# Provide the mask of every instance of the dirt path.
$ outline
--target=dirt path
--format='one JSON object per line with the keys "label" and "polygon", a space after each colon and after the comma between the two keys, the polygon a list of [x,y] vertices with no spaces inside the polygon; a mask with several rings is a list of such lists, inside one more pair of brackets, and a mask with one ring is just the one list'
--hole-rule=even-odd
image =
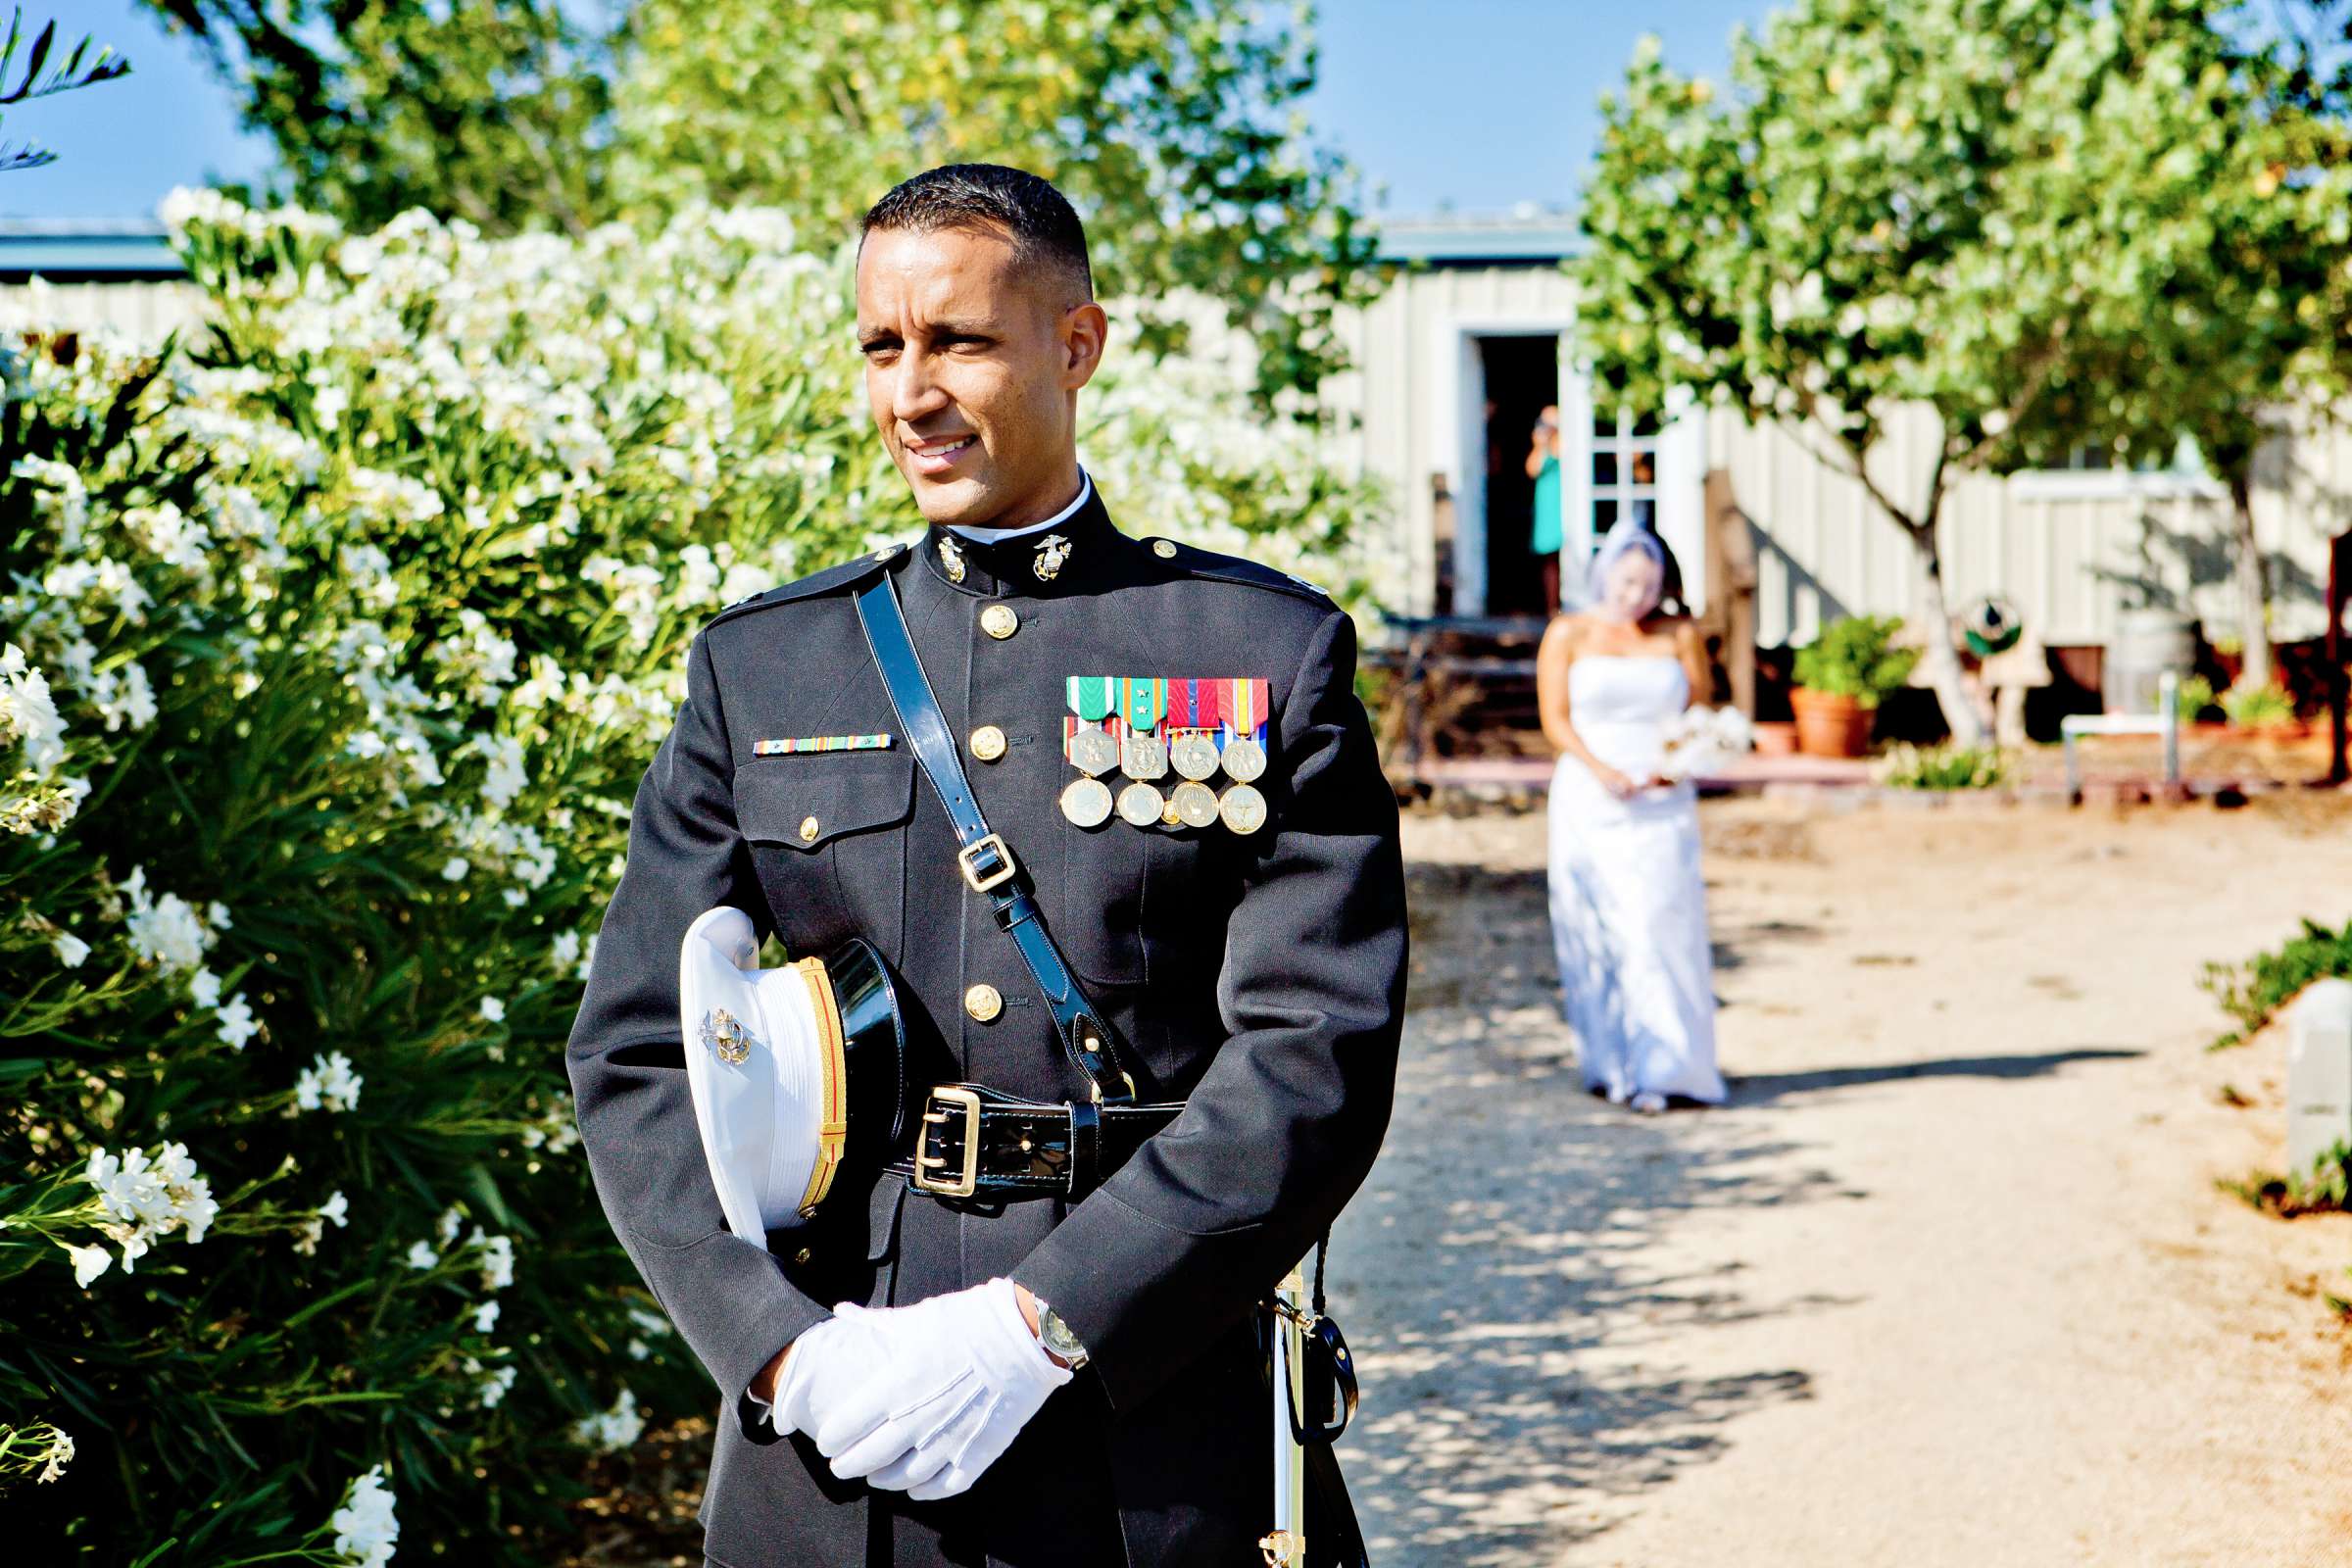
{"label": "dirt path", "polygon": [[2217,1055],[2201,1051],[2221,1020],[2194,982],[2201,962],[2276,943],[2304,915],[2352,916],[2352,818],[2212,810],[1798,813],[1728,802],[1705,809],[1729,1108],[1640,1122],[1581,1095],[1551,995],[1539,815],[1412,820],[1417,988],[1390,1150],[1337,1237],[1334,1298],[1362,1359],[1371,1403],[1343,1451],[1381,1566],[1497,1563],[1666,1568],[2293,1565],[2352,1562],[2352,1344],[2318,1293],[2352,1294],[2352,1221],[2270,1221],[2215,1191],[2214,1180],[2281,1162],[2278,1038]]}

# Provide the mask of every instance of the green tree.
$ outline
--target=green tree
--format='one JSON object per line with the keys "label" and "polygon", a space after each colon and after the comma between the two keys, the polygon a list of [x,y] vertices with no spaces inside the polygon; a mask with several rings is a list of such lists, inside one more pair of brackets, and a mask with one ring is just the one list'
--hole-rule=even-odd
{"label": "green tree", "polygon": [[580,232],[607,216],[609,72],[606,37],[552,0],[145,0],[169,24],[199,39],[222,82],[238,95],[243,123],[272,139],[282,160],[267,190],[360,227],[376,226],[411,207],[465,220],[495,235],[539,226]]}
{"label": "green tree", "polygon": [[1026,167],[1059,183],[1087,217],[1102,291],[1149,303],[1140,322],[1148,350],[1179,348],[1202,299],[1256,344],[1258,401],[1272,407],[1289,388],[1309,394],[1345,361],[1334,316],[1375,286],[1351,172],[1307,137],[1299,106],[1318,69],[1308,5],[1279,25],[1256,0],[1018,0],[944,8],[881,0],[632,0],[601,33],[550,0],[147,0],[214,45],[223,75],[244,97],[246,118],[284,151],[286,194],[357,224],[379,223],[412,205],[470,220],[492,234],[544,225],[580,229],[616,216],[655,225],[693,203],[768,205],[794,214],[812,244],[840,234],[893,182],[940,162],[992,160]]}
{"label": "green tree", "polygon": [[[53,22],[44,25],[26,50],[20,79],[13,88],[5,85],[24,43],[22,10],[13,12],[5,41],[0,43],[0,106],[7,106],[124,76],[131,73],[130,62],[100,45],[93,56],[91,38],[82,38],[61,62],[50,64],[57,32]],[[13,146],[0,145],[0,172],[42,167],[54,162],[57,154],[35,144]]]}
{"label": "green tree", "polygon": [[[2124,440],[2189,428],[2227,454],[2222,422],[2189,418],[2183,391],[2205,368],[2194,357],[2227,329],[2221,300],[2239,307],[2280,284],[2217,274],[2259,271],[2243,255],[2242,234],[2268,232],[2273,131],[2246,125],[2245,77],[2203,7],[2158,0],[2094,7],[2076,0],[1968,0],[1925,9],[1877,0],[1805,0],[1734,47],[1732,102],[1664,70],[1648,46],[1609,101],[1585,219],[1592,245],[1578,264],[1587,339],[1600,383],[1630,403],[1654,408],[1679,385],[1781,422],[1861,484],[1913,547],[1915,613],[1927,630],[1925,662],[1951,730],[1966,744],[1983,739],[1985,715],[1967,698],[1949,638],[1938,525],[1949,489],[1967,471],[2007,472],[2085,439]],[[1930,413],[1935,434],[1925,476],[1894,473],[1884,447],[1888,422],[1905,407]],[[2216,262],[2217,215],[2189,201],[2207,182],[2236,178],[2242,187],[2241,228]],[[2206,306],[2181,305],[2200,269],[2214,275]],[[2162,347],[2145,337],[2151,319],[2169,316]]]}
{"label": "green tree", "polygon": [[2039,269],[2082,270],[2101,278],[2073,321],[2065,373],[2052,379],[2042,420],[2023,424],[2004,458],[2012,465],[2048,463],[2085,430],[2118,452],[2169,454],[2185,435],[2229,493],[2232,514],[2233,594],[2245,650],[2243,679],[2259,687],[2272,681],[2267,565],[2253,527],[2254,465],[2260,447],[2292,423],[2325,416],[2344,322],[2339,300],[2352,226],[2345,204],[2346,134],[2304,97],[2289,62],[2237,25],[2233,9],[2204,0],[2138,0],[2103,12],[2082,29],[2081,121],[2059,157],[2031,166],[2014,208],[2018,253]]}

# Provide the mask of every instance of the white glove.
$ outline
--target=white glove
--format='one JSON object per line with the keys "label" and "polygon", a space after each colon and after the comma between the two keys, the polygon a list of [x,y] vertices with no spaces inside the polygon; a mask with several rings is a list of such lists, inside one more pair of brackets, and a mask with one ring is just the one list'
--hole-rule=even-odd
{"label": "white glove", "polygon": [[1013,1283],[1000,1279],[903,1307],[871,1309],[841,1303],[834,1318],[802,1334],[787,1361],[770,1419],[780,1429],[806,1432],[842,1479],[865,1478],[873,1487],[905,1491],[917,1501],[962,1494],[997,1459],[1051,1394],[1073,1376],[1048,1354],[1022,1316]]}

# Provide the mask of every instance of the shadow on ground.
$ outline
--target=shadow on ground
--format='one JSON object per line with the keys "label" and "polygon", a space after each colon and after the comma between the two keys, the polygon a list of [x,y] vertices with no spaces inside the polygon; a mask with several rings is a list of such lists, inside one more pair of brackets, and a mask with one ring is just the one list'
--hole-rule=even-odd
{"label": "shadow on ground", "polygon": [[1638,1121],[1581,1092],[1557,1008],[1541,873],[1415,866],[1415,991],[1395,1118],[1383,1158],[1335,1236],[1332,1298],[1364,1371],[1366,1408],[1340,1450],[1377,1561],[1387,1568],[1552,1561],[1561,1548],[1607,1530],[1633,1495],[1721,1451],[1726,1424],[1745,1412],[1811,1394],[1803,1369],[1762,1366],[1727,1378],[1685,1375],[1676,1348],[1709,1327],[1769,1314],[1835,1310],[1833,1298],[1762,1301],[1744,1295],[1735,1269],[1681,1275],[1657,1266],[1651,1244],[1690,1209],[1853,1200],[1831,1174],[1790,1160],[1796,1146],[1724,1120],[1686,1116]]}
{"label": "shadow on ground", "polygon": [[1937,1077],[1970,1077],[2015,1079],[2042,1076],[2077,1063],[2139,1058],[2147,1053],[2134,1049],[2089,1046],[2031,1054],[1952,1057],[1847,1068],[1828,1068],[1778,1074],[1751,1074],[1729,1079],[1732,1106],[1767,1105],[1792,1096],[1902,1080]]}

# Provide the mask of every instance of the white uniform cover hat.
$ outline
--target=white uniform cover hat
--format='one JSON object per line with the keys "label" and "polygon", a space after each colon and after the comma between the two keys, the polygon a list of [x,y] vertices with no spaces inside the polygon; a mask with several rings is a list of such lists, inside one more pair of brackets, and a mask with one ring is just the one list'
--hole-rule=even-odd
{"label": "white uniform cover hat", "polygon": [[888,974],[870,946],[855,940],[823,958],[808,957],[775,969],[757,968],[759,935],[743,909],[720,906],[695,919],[681,943],[679,996],[689,1089],[707,1161],[730,1231],[764,1246],[768,1230],[796,1228],[813,1216],[847,1166],[878,1166],[901,1133],[904,1038]]}

